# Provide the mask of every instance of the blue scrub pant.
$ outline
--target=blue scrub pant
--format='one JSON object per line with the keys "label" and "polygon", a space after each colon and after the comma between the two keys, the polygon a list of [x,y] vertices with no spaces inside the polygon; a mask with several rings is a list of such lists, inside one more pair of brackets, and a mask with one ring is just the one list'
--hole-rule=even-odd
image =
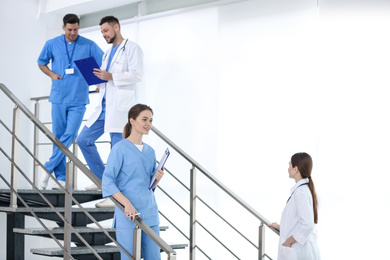
{"label": "blue scrub pant", "polygon": [[[144,260],[161,260],[160,247],[147,235],[142,231],[141,242],[141,250]],[[116,227],[116,237],[119,244],[132,256],[133,254],[133,231],[135,227],[135,222],[131,221],[132,228],[120,228]],[[120,249],[121,256],[121,260],[130,260],[130,258]],[[157,225],[151,227],[159,236],[159,226]]]}
{"label": "blue scrub pant", "polygon": [[[52,103],[52,131],[55,136],[68,148],[69,148],[77,136],[86,109],[85,105],[73,104],[60,104]],[[45,163],[45,167],[50,173],[54,172],[57,180],[65,181],[66,177],[66,159],[64,154],[58,149],[56,145],[53,145],[53,152],[48,162]]]}
{"label": "blue scrub pant", "polygon": [[[95,142],[98,138],[104,134],[104,128],[105,118],[103,112],[96,121],[91,127],[84,126],[82,130],[77,139],[77,143],[80,148],[89,167],[92,172],[101,180],[104,172],[105,166],[98,152]],[[122,139],[122,133],[110,133],[111,145],[113,146]]]}

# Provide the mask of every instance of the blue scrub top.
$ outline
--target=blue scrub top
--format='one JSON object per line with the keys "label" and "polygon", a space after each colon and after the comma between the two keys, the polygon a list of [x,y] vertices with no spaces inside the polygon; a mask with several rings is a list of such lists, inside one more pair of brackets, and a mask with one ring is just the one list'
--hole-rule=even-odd
{"label": "blue scrub top", "polygon": [[[157,205],[153,190],[149,190],[150,182],[156,168],[156,159],[154,149],[144,143],[142,152],[132,143],[128,139],[123,139],[117,143],[111,150],[104,173],[103,172],[102,187],[103,197],[108,197],[120,191],[124,196],[128,198],[138,212],[141,213],[140,218],[150,226],[159,225],[159,218]],[[131,228],[129,219],[125,217],[124,212],[116,206],[113,224],[113,227],[124,228]]]}
{"label": "blue scrub top", "polygon": [[[64,78],[58,80],[52,81],[52,87],[49,99],[49,101],[53,103],[72,104],[89,104],[89,86],[73,61],[93,56],[100,67],[101,66],[103,51],[92,41],[79,35],[75,41],[71,43],[67,42],[64,35],[61,35],[46,42],[38,59],[38,64],[45,65],[52,63],[51,70]],[[74,74],[65,74],[65,69],[69,68],[69,60],[67,52],[72,59],[70,64],[70,68],[74,68]],[[65,43],[68,45],[66,49]]]}

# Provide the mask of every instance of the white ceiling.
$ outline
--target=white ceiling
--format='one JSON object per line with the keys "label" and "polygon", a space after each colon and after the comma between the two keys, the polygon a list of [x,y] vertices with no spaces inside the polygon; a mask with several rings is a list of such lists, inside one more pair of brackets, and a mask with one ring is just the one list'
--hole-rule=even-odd
{"label": "white ceiling", "polygon": [[40,0],[40,3],[38,13],[42,15],[54,14],[63,15],[67,13],[76,13],[79,15],[101,11],[106,9],[110,9],[128,4],[139,2],[142,2],[142,0],[81,0],[71,0],[73,1],[65,0]]}

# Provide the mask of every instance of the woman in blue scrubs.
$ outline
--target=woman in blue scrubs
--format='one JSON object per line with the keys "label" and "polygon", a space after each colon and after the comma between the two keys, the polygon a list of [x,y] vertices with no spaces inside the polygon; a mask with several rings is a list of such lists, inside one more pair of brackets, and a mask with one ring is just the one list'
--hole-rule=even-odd
{"label": "woman in blue scrubs", "polygon": [[[123,135],[124,139],[118,142],[112,149],[109,156],[103,176],[102,185],[103,197],[107,197],[111,196],[124,206],[125,212],[116,206],[113,223],[113,227],[116,228],[116,235],[118,243],[131,255],[133,255],[133,234],[135,214],[139,214],[143,221],[147,224],[159,235],[159,218],[158,209],[154,193],[154,189],[164,174],[163,170],[158,170],[156,174],[157,181],[154,185],[152,189],[149,189],[151,179],[156,169],[156,159],[154,149],[142,141],[142,136],[148,134],[152,126],[153,112],[151,108],[142,104],[137,104],[131,108],[128,114],[128,121],[124,129]],[[161,259],[159,246],[153,241],[142,231],[142,237],[141,248],[144,259],[149,260]],[[128,255],[121,251],[121,260],[129,259]]]}

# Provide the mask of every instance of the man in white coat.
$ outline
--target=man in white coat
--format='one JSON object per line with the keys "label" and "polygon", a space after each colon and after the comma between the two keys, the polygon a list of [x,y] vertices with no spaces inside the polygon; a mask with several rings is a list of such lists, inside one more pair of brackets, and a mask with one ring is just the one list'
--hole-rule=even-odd
{"label": "man in white coat", "polygon": [[[89,118],[77,139],[77,142],[91,171],[101,180],[105,166],[98,152],[95,142],[103,133],[109,133],[112,146],[122,139],[123,128],[127,122],[128,112],[132,106],[136,104],[136,83],[142,79],[142,51],[138,45],[122,37],[120,30],[120,25],[118,19],[112,16],[106,16],[101,19],[100,23],[102,35],[108,43],[113,46],[107,50],[103,56],[101,69],[95,69],[94,74],[99,78],[108,82],[97,85],[97,90],[99,93],[99,103],[94,112]],[[114,205],[110,199],[106,200],[96,204],[97,207],[113,207]],[[85,188],[88,190],[96,190],[100,188],[94,184]]]}

